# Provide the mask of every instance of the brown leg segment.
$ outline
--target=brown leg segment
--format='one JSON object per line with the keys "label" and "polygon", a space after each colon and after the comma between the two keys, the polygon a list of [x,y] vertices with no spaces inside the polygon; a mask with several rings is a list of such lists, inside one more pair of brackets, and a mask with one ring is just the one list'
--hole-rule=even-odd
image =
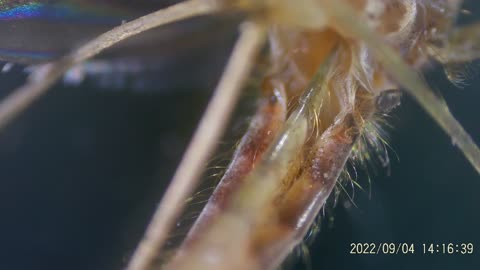
{"label": "brown leg segment", "polygon": [[281,263],[277,258],[283,258],[297,245],[302,241],[303,237],[329,196],[337,181],[339,175],[344,168],[345,163],[349,157],[353,145],[359,135],[358,129],[351,115],[347,115],[342,121],[326,131],[310,151],[306,166],[285,194],[280,194],[271,207],[273,208],[272,214],[264,219],[265,224],[257,226],[252,242],[252,251],[259,259],[263,269],[272,269]]}
{"label": "brown leg segment", "polygon": [[282,91],[273,90],[265,94],[261,102],[249,129],[242,139],[226,172],[197,220],[190,231],[177,254],[181,254],[183,249],[188,248],[189,244],[195,241],[205,228],[211,223],[213,219],[223,211],[230,196],[242,183],[246,176],[255,166],[278,133],[286,119],[287,107],[285,95]]}

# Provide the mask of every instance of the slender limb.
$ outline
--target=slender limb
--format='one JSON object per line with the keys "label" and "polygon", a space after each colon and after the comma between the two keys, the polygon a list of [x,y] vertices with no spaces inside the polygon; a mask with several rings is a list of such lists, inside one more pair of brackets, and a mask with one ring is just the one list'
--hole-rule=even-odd
{"label": "slender limb", "polygon": [[334,19],[337,24],[336,26],[346,31],[355,37],[366,42],[376,58],[394,79],[400,85],[412,96],[416,99],[419,103],[451,138],[454,145],[458,146],[462,152],[479,174],[480,172],[480,150],[473,140],[451,113],[445,103],[431,91],[424,81],[420,77],[401,57],[395,50],[386,44],[367,27],[355,14],[351,7],[344,1],[324,0],[324,7]]}
{"label": "slender limb", "polygon": [[240,37],[235,46],[224,73],[221,79],[180,164],[177,169],[169,186],[153,217],[144,237],[129,263],[128,270],[144,270],[149,269],[160,250],[166,238],[169,231],[183,209],[185,200],[197,186],[204,166],[207,161],[223,131],[244,84],[254,64],[256,56],[263,45],[266,38],[266,31],[262,25],[251,23],[247,23],[242,29]]}
{"label": "slender limb", "polygon": [[[262,226],[265,217],[271,217],[269,213],[277,211],[275,207],[270,207],[276,196],[284,191],[285,181],[296,175],[303,161],[302,154],[304,145],[309,133],[309,116],[308,111],[310,107],[318,107],[323,91],[322,83],[330,66],[331,61],[326,61],[322,66],[318,74],[302,96],[297,107],[291,114],[279,130],[279,133],[270,144],[255,167],[235,186],[235,190],[227,192],[228,196],[220,212],[203,228],[201,233],[182,246],[172,261],[167,265],[166,270],[185,270],[196,269],[200,270],[241,269],[271,269],[262,267],[263,256],[262,249],[254,250],[258,237],[262,238],[262,235],[270,235],[278,230],[269,226]],[[256,229],[266,228],[268,232],[256,234]],[[275,216],[272,220],[278,220]]]}
{"label": "slender limb", "polygon": [[231,196],[242,184],[245,178],[255,167],[262,159],[263,155],[277,135],[281,129],[287,117],[287,98],[285,92],[271,89],[270,93],[263,96],[260,104],[247,132],[243,137],[234,154],[228,168],[199,216],[189,231],[180,248],[175,253],[180,254],[184,253],[182,250],[188,249],[189,244],[197,240],[204,232],[225,209]]}
{"label": "slender limb", "polygon": [[188,0],[144,16],[130,22],[121,25],[105,33],[57,61],[52,63],[43,65],[35,70],[29,77],[27,83],[17,89],[0,104],[0,129],[7,125],[14,117],[28,107],[33,101],[44,93],[69,69],[75,65],[84,61],[96,55],[105,49],[110,47],[121,41],[150,29],[173,22],[196,16],[212,13],[220,9],[214,0]]}

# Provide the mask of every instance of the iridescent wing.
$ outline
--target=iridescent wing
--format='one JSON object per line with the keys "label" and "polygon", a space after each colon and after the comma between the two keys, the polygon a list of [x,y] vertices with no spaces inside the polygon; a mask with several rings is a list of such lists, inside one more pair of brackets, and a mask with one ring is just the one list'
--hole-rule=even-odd
{"label": "iridescent wing", "polygon": [[[29,1],[12,0],[10,1],[0,1],[0,51],[0,60],[26,64],[39,63],[55,59],[101,34],[125,22],[152,12],[176,1],[149,1],[145,0],[137,1],[113,0],[94,1],[90,0],[64,0],[56,1],[42,0],[38,1],[33,0]],[[144,35],[117,47],[122,48],[122,55],[125,55],[125,47],[130,48],[130,52],[134,48],[135,54],[150,54],[154,47],[158,52],[158,40],[169,40],[169,48],[176,48],[170,41],[180,34],[191,32],[203,27],[204,23],[190,23],[186,26],[184,25],[157,30],[155,35]],[[139,44],[150,49],[137,49]],[[181,42],[181,44],[188,44],[188,42]]]}
{"label": "iridescent wing", "polygon": [[[218,17],[204,17],[177,23],[155,29],[120,43],[102,53],[101,60],[78,66],[66,74],[63,81],[75,84],[82,82],[84,78],[92,78],[100,86],[124,86],[129,77],[134,77],[133,86],[140,89],[154,81],[164,90],[172,85],[183,85],[185,76],[198,83],[201,87],[210,88],[214,86],[206,82],[217,76],[229,49],[225,44],[231,44],[236,34],[237,16],[220,16]],[[101,34],[121,24],[152,12],[179,1],[175,0],[164,1],[154,0],[129,1],[121,0],[105,0],[101,1],[83,0],[68,0],[52,1],[43,0],[39,1],[0,1],[0,61],[5,61],[23,64],[37,64],[54,60],[77,48]],[[201,72],[188,70],[192,59],[202,61],[209,57],[208,63],[217,67],[214,72],[207,68]],[[158,84],[159,76],[167,68],[180,76],[170,76],[169,80]]]}
{"label": "iridescent wing", "polygon": [[135,1],[137,8],[133,9],[120,1],[83,1],[76,0],[70,1],[50,1],[46,0],[36,1],[15,1],[0,1],[0,56],[0,60],[25,63],[37,63],[55,58],[84,42],[109,29],[126,21],[152,10],[151,4],[144,6],[148,1]]}

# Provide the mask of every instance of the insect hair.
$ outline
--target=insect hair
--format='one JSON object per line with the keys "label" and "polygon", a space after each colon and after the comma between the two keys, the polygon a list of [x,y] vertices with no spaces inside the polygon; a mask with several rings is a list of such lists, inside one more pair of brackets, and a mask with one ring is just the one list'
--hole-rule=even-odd
{"label": "insect hair", "polygon": [[[146,270],[153,267],[171,229],[185,206],[184,202],[199,185],[204,165],[214,151],[258,56],[268,40],[271,45],[271,71],[261,84],[262,97],[249,129],[239,144],[230,164],[218,186],[183,243],[166,267],[170,269],[272,269],[278,266],[288,254],[303,238],[335,187],[344,188],[338,180],[349,160],[371,163],[375,154],[383,167],[387,165],[385,144],[379,132],[377,113],[387,111],[398,105],[396,93],[402,88],[415,99],[452,139],[475,169],[480,173],[480,151],[473,140],[453,116],[442,99],[435,95],[419,74],[421,67],[432,58],[446,65],[460,58],[467,61],[478,57],[475,42],[465,37],[479,31],[476,25],[457,29],[456,35],[448,37],[461,1],[451,0],[421,1],[341,0],[302,0],[297,4],[289,0],[273,1],[238,0],[234,1],[188,0],[119,26],[54,62],[38,66],[26,82],[0,105],[0,128],[6,125],[73,67],[117,43],[154,27],[195,16],[211,14],[233,9],[245,14],[246,22],[241,25],[239,37],[213,96],[186,152],[138,248],[128,266],[128,270]],[[462,50],[465,44],[470,45],[468,50]]]}

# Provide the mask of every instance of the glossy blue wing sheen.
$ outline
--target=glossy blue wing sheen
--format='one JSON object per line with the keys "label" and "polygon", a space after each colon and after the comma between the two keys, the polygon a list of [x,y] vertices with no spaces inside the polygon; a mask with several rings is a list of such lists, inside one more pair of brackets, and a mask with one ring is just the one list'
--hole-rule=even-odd
{"label": "glossy blue wing sheen", "polygon": [[[152,84],[161,89],[176,88],[186,88],[185,76],[189,78],[188,82],[194,81],[201,88],[210,89],[223,66],[225,57],[229,52],[229,44],[235,40],[237,26],[241,17],[237,14],[229,14],[224,16],[202,17],[176,23],[148,31],[146,33],[120,43],[105,51],[96,59],[70,70],[64,77],[64,82],[75,85],[87,80],[103,88],[121,88],[129,85],[136,89],[143,89]],[[12,62],[26,65],[42,63],[53,60],[78,47],[88,41],[122,23],[163,8],[182,0],[58,0],[54,1],[0,0],[0,72],[9,72]],[[201,72],[192,67],[192,58],[204,67]],[[27,73],[32,69],[26,68]],[[5,62],[9,62],[5,67]]]}
{"label": "glossy blue wing sheen", "polygon": [[36,63],[51,60],[121,23],[140,16],[157,9],[162,6],[153,0],[149,1],[138,1],[72,0],[54,1],[42,0],[38,1],[0,0],[0,60],[22,63]]}

